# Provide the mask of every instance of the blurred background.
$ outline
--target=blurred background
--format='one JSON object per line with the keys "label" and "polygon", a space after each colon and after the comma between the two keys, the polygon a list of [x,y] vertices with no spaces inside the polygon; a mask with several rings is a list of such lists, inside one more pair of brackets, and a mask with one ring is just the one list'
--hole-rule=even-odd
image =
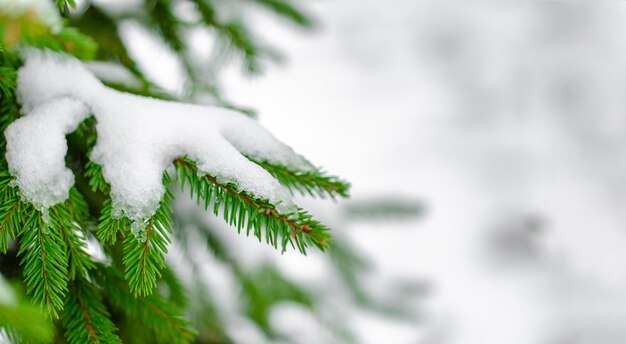
{"label": "blurred background", "polygon": [[[262,123],[305,156],[353,182],[353,202],[387,199],[418,200],[424,211],[412,218],[353,221],[340,210],[345,205],[308,204],[369,261],[373,269],[358,283],[379,298],[396,299],[412,311],[412,318],[396,318],[361,309],[350,310],[338,297],[328,306],[353,328],[359,343],[567,344],[582,343],[607,344],[626,342],[626,222],[624,209],[626,193],[626,86],[626,4],[620,1],[387,1],[346,0],[306,2],[306,6],[319,22],[319,30],[305,33],[283,30],[271,18],[259,17],[255,30],[276,42],[287,58],[286,64],[270,68],[263,77],[250,80],[226,71],[224,84],[228,97],[258,109]],[[329,271],[308,268],[317,258],[274,257],[274,261],[310,285],[336,293],[329,285]],[[402,280],[422,283],[417,296],[402,296],[394,286]],[[295,334],[294,313],[276,310],[276,322],[289,323]],[[303,342],[322,342],[306,336]]]}
{"label": "blurred background", "polygon": [[[296,2],[315,22],[308,30],[279,20],[272,12],[234,6],[234,14],[244,10],[251,32],[277,49],[261,75],[249,76],[238,63],[225,63],[217,42],[203,29],[189,30],[185,38],[191,48],[185,62],[155,34],[129,14],[144,1],[95,0],[78,2],[77,16],[93,8],[120,19],[119,34],[139,68],[156,86],[194,102],[213,102],[204,92],[190,92],[189,61],[214,61],[197,64],[220,90],[220,101],[236,103],[256,111],[262,124],[304,156],[352,183],[352,199],[333,203],[302,198],[297,201],[333,229],[336,245],[329,254],[314,252],[305,257],[294,252],[283,253],[238,234],[222,222],[180,198],[176,208],[182,230],[168,259],[185,281],[204,286],[189,307],[209,325],[238,343],[281,343],[556,344],[617,344],[626,342],[626,131],[626,3],[619,1],[563,1],[321,0]],[[185,0],[172,7],[179,18],[193,18],[194,11]]]}

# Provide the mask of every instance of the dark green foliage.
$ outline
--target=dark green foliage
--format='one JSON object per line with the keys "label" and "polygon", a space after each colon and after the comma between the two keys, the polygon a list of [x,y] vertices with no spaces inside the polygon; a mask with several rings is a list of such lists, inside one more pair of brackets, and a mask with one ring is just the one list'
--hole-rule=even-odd
{"label": "dark green foliage", "polygon": [[115,244],[119,235],[125,236],[130,227],[130,222],[127,218],[120,216],[114,216],[110,199],[107,199],[104,203],[101,216],[96,235],[101,242],[111,244]]}
{"label": "dark green foliage", "polygon": [[75,210],[81,207],[76,201],[76,195],[67,202],[50,208],[48,213],[44,214],[19,201],[23,216],[21,239],[18,255],[22,256],[23,273],[27,292],[36,303],[44,305],[52,317],[58,317],[57,311],[63,308],[63,298],[67,290],[67,281],[81,276],[85,276],[88,269],[93,268],[93,263],[86,252],[84,239],[77,233],[80,229],[76,219],[77,215],[85,210]]}
{"label": "dark green foliage", "polygon": [[88,270],[94,267],[89,255],[85,252],[86,244],[83,238],[78,235],[79,228],[72,228],[71,226],[61,225],[60,228],[69,264],[68,277],[74,280],[77,276],[82,277],[86,275]]}
{"label": "dark green foliage", "polygon": [[93,278],[107,292],[105,296],[108,301],[117,311],[122,313],[132,321],[132,330],[141,333],[145,333],[146,337],[138,336],[143,342],[171,344],[192,342],[196,332],[191,329],[189,322],[183,318],[181,310],[169,303],[156,292],[146,297],[141,296],[137,297],[129,288],[124,279],[118,271],[104,266],[99,267]]}
{"label": "dark green foliage", "polygon": [[135,233],[126,237],[124,244],[124,254],[125,276],[129,283],[131,291],[136,295],[147,295],[151,294],[157,283],[161,275],[161,271],[165,266],[165,258],[164,256],[167,252],[167,247],[171,242],[169,238],[171,232],[170,228],[171,220],[170,215],[171,211],[171,193],[168,191],[164,197],[160,206],[152,217],[145,222],[145,228],[140,229],[139,233]]}
{"label": "dark green foliage", "polygon": [[63,239],[60,232],[61,225],[56,218],[50,216],[46,223],[43,218],[42,214],[33,210],[23,225],[20,248],[18,254],[22,256],[23,273],[27,291],[35,303],[43,305],[51,317],[57,318],[59,311],[63,309],[63,302],[67,289],[68,276],[67,271],[68,260],[67,253],[63,246]]}
{"label": "dark green foliage", "polygon": [[24,214],[32,212],[32,206],[22,203],[20,198],[19,191],[15,188],[10,186],[11,179],[8,170],[0,168],[0,250],[3,254],[7,252],[10,240],[15,240],[17,236],[22,230],[22,225],[25,221]]}
{"label": "dark green foliage", "polygon": [[85,344],[89,343],[96,344],[122,343],[116,334],[117,328],[110,319],[110,315],[104,304],[99,290],[89,282],[81,278],[71,282],[66,302],[62,322],[65,329],[65,338],[69,344]]}
{"label": "dark green foliage", "polygon": [[[12,122],[19,117],[19,110],[11,93],[7,96],[0,97],[0,112],[3,116],[0,116],[0,130],[4,131],[8,126]],[[0,147],[3,151],[6,144],[4,136],[0,137]],[[11,85],[6,87],[13,90],[16,85]],[[4,85],[9,85],[8,83]]]}
{"label": "dark green foliage", "polygon": [[[99,165],[89,161],[87,164],[85,172],[85,177],[89,178],[89,185],[94,192],[98,191],[102,193],[109,193],[110,189],[108,184],[104,178],[101,167]],[[108,204],[108,205],[110,209],[110,204]]]}
{"label": "dark green foliage", "polygon": [[9,67],[0,67],[0,95],[4,98],[11,98],[13,95],[13,91],[16,87],[17,77],[17,73],[13,68]]}
{"label": "dark green foliage", "polygon": [[87,217],[89,212],[87,204],[80,193],[73,187],[70,191],[70,196],[68,200],[65,204],[51,208],[50,210],[51,216],[58,219],[60,232],[65,248],[69,264],[68,276],[72,281],[77,277],[85,277],[88,270],[94,268],[93,262],[90,257],[86,252],[85,234],[80,225]]}
{"label": "dark green foliage", "polygon": [[[15,56],[8,54],[0,55],[0,62],[2,62],[0,66],[0,130],[4,131],[12,121],[18,118],[19,114],[19,110],[15,100],[14,92],[17,86],[17,70],[16,72],[17,59]],[[0,152],[3,152],[6,144],[4,137],[4,134],[0,138]],[[2,29],[0,29],[1,34]]]}

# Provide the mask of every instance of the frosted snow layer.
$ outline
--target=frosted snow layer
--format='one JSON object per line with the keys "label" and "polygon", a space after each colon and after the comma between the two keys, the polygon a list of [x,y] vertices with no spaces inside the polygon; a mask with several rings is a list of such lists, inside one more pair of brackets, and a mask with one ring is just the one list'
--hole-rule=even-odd
{"label": "frosted snow layer", "polygon": [[165,191],[162,181],[163,173],[176,157],[187,156],[197,162],[200,173],[213,175],[222,183],[231,182],[258,198],[267,199],[282,213],[290,213],[296,210],[289,193],[264,169],[247,159],[244,155],[303,171],[311,170],[313,166],[289,147],[276,139],[255,121],[237,112],[222,108],[193,105],[138,96],[117,91],[103,85],[80,61],[67,56],[40,50],[25,50],[23,54],[25,62],[18,72],[17,96],[22,105],[23,117],[12,124],[7,131],[7,159],[10,169],[26,199],[41,208],[49,207],[66,199],[73,180],[71,173],[64,165],[64,157],[67,149],[64,134],[72,131],[91,111],[97,122],[98,139],[89,159],[102,166],[104,177],[110,185],[114,211],[136,221],[141,221],[154,214]]}

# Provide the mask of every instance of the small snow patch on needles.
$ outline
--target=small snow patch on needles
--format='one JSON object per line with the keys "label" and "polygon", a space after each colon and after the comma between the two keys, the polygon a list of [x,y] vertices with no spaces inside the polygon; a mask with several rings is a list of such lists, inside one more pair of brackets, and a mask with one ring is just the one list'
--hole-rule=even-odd
{"label": "small snow patch on needles", "polygon": [[237,112],[221,108],[193,105],[138,96],[117,91],[103,85],[80,61],[65,55],[37,50],[23,51],[25,62],[18,72],[18,98],[22,104],[23,117],[13,123],[6,132],[7,144],[7,161],[24,198],[42,210],[67,199],[69,190],[73,183],[73,175],[65,166],[64,159],[67,149],[65,134],[69,133],[91,114],[95,117],[98,139],[89,159],[101,166],[105,178],[111,187],[111,195],[114,211],[137,222],[142,221],[154,214],[165,192],[162,180],[164,172],[176,158],[185,156],[197,162],[199,173],[213,175],[220,183],[234,183],[238,188],[273,204],[280,213],[287,214],[298,211],[288,192],[269,173],[246,157],[259,161],[265,161],[301,171],[312,171],[313,166],[287,146],[275,138],[255,121]]}

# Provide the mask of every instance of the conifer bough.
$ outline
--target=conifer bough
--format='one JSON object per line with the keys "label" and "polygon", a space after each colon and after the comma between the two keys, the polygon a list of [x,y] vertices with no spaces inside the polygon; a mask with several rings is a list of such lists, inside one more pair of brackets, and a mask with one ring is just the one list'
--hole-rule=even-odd
{"label": "conifer bough", "polygon": [[[69,224],[59,212],[71,212],[65,205],[74,179],[72,172],[65,165],[67,144],[64,138],[93,113],[97,138],[90,154],[90,166],[87,170],[93,187],[107,191],[110,199],[103,210],[97,235],[102,242],[114,244],[119,234],[124,237],[124,263],[130,290],[137,295],[149,295],[156,286],[170,239],[171,194],[166,188],[171,178],[165,170],[174,161],[176,181],[207,209],[211,205],[216,216],[222,208],[223,219],[237,229],[284,250],[290,245],[304,253],[309,244],[324,250],[328,245],[328,229],[294,204],[284,186],[314,195],[347,196],[348,185],[337,178],[326,176],[262,128],[253,120],[234,111],[147,98],[116,91],[103,85],[77,60],[60,54],[37,50],[23,50],[24,64],[18,71],[17,93],[22,101],[22,117],[14,121],[5,131],[8,168],[22,197],[10,210],[4,221],[16,223],[10,216],[26,217],[21,253],[24,257],[27,286],[36,300],[47,306],[52,315],[62,308],[61,298],[66,292],[67,278],[86,273],[92,262],[83,252],[84,244],[75,233],[81,230],[78,218]],[[30,214],[12,214],[16,209],[30,210]],[[16,228],[7,228],[7,232],[15,237]],[[15,191],[8,189],[3,194],[15,195]],[[41,80],[56,80],[46,84]]]}
{"label": "conifer bough", "polygon": [[[196,333],[184,317],[180,302],[173,302],[157,289],[160,280],[174,292],[178,282],[164,260],[173,234],[172,201],[175,195],[167,188],[175,183],[205,208],[238,230],[285,251],[289,246],[305,253],[308,246],[327,249],[330,239],[328,229],[292,201],[293,192],[324,198],[348,197],[349,184],[318,169],[247,116],[227,108],[201,106],[152,98],[160,95],[136,69],[112,27],[106,30],[107,40],[101,40],[93,30],[95,40],[64,24],[56,9],[43,0],[33,7],[0,4],[0,129],[0,151],[7,160],[0,160],[0,252],[17,261],[14,274],[22,275],[28,299],[41,306],[45,317],[20,302],[10,307],[0,302],[0,327],[14,342],[48,342],[52,339],[49,319],[60,319],[53,325],[63,327],[67,343],[120,343],[128,321],[139,324],[132,335],[144,342],[169,343],[192,343]],[[219,17],[211,1],[194,0],[202,21],[243,54],[247,70],[258,71],[263,53],[244,23]],[[153,23],[178,53],[184,46],[170,2],[157,0],[157,12],[164,13]],[[310,26],[312,22],[287,0],[254,0],[299,25]],[[89,62],[96,54],[96,42],[108,44],[100,52],[110,53],[130,71],[109,62]],[[111,83],[132,79],[133,95],[105,85],[95,74]],[[83,14],[103,25],[115,25],[93,6]],[[18,310],[33,317],[32,325],[15,316],[9,322],[1,316]],[[60,14],[66,16],[74,1],[55,0]],[[41,13],[54,13],[42,21]]]}

